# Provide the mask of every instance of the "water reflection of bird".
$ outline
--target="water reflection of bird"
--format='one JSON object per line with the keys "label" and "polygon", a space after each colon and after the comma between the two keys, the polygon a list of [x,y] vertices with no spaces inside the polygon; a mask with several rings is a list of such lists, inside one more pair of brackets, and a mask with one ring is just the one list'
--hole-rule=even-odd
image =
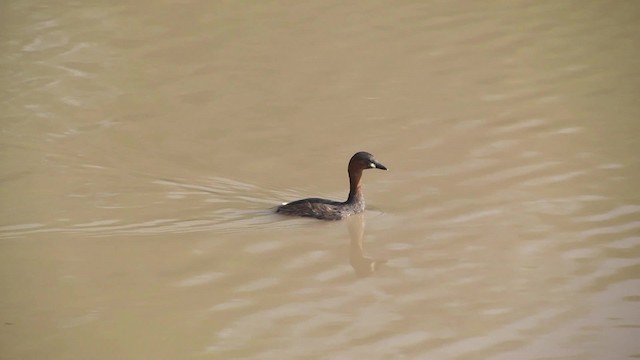
{"label": "water reflection of bird", "polygon": [[375,259],[366,255],[364,251],[364,233],[365,223],[364,214],[360,213],[349,217],[348,222],[348,226],[350,237],[350,248],[349,253],[350,263],[358,277],[366,277],[371,275],[381,267],[388,260],[384,259]]}

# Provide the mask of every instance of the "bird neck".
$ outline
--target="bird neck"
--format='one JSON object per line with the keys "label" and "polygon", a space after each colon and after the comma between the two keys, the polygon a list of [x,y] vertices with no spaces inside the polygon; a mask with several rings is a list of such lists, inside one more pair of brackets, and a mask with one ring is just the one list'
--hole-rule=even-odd
{"label": "bird neck", "polygon": [[349,195],[347,201],[349,203],[353,203],[363,201],[362,188],[361,182],[362,174],[362,170],[360,169],[355,170],[349,169],[350,190]]}

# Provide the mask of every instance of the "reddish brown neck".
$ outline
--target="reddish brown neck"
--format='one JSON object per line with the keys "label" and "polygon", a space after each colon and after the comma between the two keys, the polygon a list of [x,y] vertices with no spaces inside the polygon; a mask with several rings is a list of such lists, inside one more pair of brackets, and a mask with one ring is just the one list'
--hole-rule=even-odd
{"label": "reddish brown neck", "polygon": [[357,202],[362,200],[361,182],[362,174],[363,169],[355,169],[349,168],[349,172],[350,188],[349,196],[346,202]]}

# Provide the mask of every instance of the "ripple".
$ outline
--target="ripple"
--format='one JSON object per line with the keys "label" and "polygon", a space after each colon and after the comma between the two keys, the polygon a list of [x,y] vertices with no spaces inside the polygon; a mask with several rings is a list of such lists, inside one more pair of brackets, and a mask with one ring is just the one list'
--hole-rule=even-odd
{"label": "ripple", "polygon": [[69,43],[69,37],[61,31],[53,31],[39,36],[28,45],[24,46],[22,50],[28,52],[32,52],[41,51],[53,48],[65,46]]}
{"label": "ripple", "polygon": [[105,220],[100,220],[87,223],[75,224],[72,226],[78,228],[93,227],[91,228],[99,227],[107,225],[111,225],[116,224],[120,222],[119,220],[111,219],[107,219]]}
{"label": "ripple", "polygon": [[622,233],[633,230],[640,229],[640,221],[633,221],[628,223],[616,225],[605,227],[595,228],[584,231],[579,234],[583,238],[587,238],[595,236],[604,235],[617,234]]}
{"label": "ripple", "polygon": [[540,163],[515,167],[500,171],[494,172],[488,175],[475,177],[472,179],[464,181],[460,184],[465,185],[477,185],[488,184],[524,176],[562,164],[557,161],[545,161]]}
{"label": "ripple", "polygon": [[524,208],[529,212],[551,215],[569,215],[583,208],[587,203],[598,202],[606,200],[608,199],[606,197],[594,195],[579,195],[579,196],[559,198],[539,199],[541,200],[530,201],[523,203]]}
{"label": "ripple", "polygon": [[521,130],[529,129],[543,126],[548,122],[541,119],[528,119],[508,125],[500,127],[490,131],[493,135],[501,135]]}
{"label": "ripple", "polygon": [[83,315],[72,318],[67,319],[61,322],[60,327],[65,329],[72,328],[80,326],[96,321],[100,319],[102,315],[100,311],[96,310],[93,310]]}
{"label": "ripple", "polygon": [[208,310],[212,312],[222,311],[226,311],[244,308],[248,307],[254,304],[254,302],[246,299],[232,299],[228,301],[213,306]]}
{"label": "ripple", "polygon": [[482,148],[475,149],[471,152],[471,156],[476,157],[483,157],[493,155],[507,150],[517,144],[518,144],[518,140],[507,139],[495,141]]}
{"label": "ripple", "polygon": [[606,212],[607,213],[579,217],[575,219],[575,221],[590,222],[599,222],[614,219],[624,215],[635,214],[640,212],[640,205],[623,205]]}
{"label": "ripple", "polygon": [[433,336],[427,332],[423,331],[415,331],[406,334],[402,334],[394,335],[390,337],[372,344],[371,346],[374,351],[376,347],[380,352],[391,352],[395,353],[403,348],[413,346],[417,344],[422,343]]}
{"label": "ripple", "polygon": [[495,209],[476,211],[458,216],[444,221],[445,224],[453,224],[471,221],[473,220],[480,219],[501,214],[503,210]]}
{"label": "ripple", "polygon": [[562,174],[557,175],[547,176],[540,177],[522,182],[522,186],[535,186],[546,185],[554,183],[557,183],[569,180],[586,173],[585,171],[573,171]]}
{"label": "ripple", "polygon": [[259,279],[248,283],[243,285],[236,288],[235,291],[240,292],[251,292],[261,290],[272,287],[276,286],[281,281],[277,278],[262,278],[264,279]]}
{"label": "ripple", "polygon": [[30,223],[32,224],[20,224],[12,225],[0,226],[0,232],[7,232],[9,233],[24,230],[30,230],[37,229],[41,228],[45,226],[44,224],[34,223]]}
{"label": "ripple", "polygon": [[214,281],[223,278],[225,274],[217,272],[212,272],[210,273],[200,274],[184,280],[180,281],[177,285],[179,287],[190,287],[203,285]]}
{"label": "ripple", "polygon": [[632,249],[638,247],[640,247],[640,236],[630,236],[632,237],[627,237],[609,242],[607,246],[611,248],[618,249]]}
{"label": "ripple", "polygon": [[320,282],[324,282],[333,281],[342,277],[349,276],[352,274],[352,270],[346,266],[337,268],[326,270],[319,273],[313,278]]}
{"label": "ripple", "polygon": [[564,309],[547,309],[533,314],[523,319],[519,319],[510,324],[504,325],[489,334],[485,334],[481,336],[476,336],[457,341],[421,354],[418,358],[450,358],[473,354],[473,352],[494,347],[499,344],[506,344],[518,340],[532,329],[536,327],[542,326],[563,313]]}
{"label": "ripple", "polygon": [[280,249],[286,245],[280,241],[264,241],[259,243],[251,244],[245,247],[244,251],[255,254],[260,254],[274,251]]}
{"label": "ripple", "polygon": [[305,254],[301,254],[284,265],[283,267],[290,270],[295,269],[299,269],[303,268],[325,261],[329,256],[328,251],[317,250],[315,251],[308,252]]}

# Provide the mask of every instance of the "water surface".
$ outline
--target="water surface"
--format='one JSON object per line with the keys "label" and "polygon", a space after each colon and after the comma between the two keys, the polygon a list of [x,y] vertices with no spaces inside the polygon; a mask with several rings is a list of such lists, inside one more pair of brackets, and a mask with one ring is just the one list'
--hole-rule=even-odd
{"label": "water surface", "polygon": [[[538,358],[619,359],[640,357],[640,195],[640,149],[639,6],[633,1],[495,2],[298,2],[210,2],[173,1],[123,4],[100,2],[45,4],[16,0],[3,5],[0,17],[1,184],[0,265],[0,357],[10,359],[238,358],[249,359],[534,359]],[[285,218],[270,211],[276,204],[307,196],[347,198],[346,162],[354,152],[369,150],[391,170],[365,172],[366,214],[339,223]]]}

